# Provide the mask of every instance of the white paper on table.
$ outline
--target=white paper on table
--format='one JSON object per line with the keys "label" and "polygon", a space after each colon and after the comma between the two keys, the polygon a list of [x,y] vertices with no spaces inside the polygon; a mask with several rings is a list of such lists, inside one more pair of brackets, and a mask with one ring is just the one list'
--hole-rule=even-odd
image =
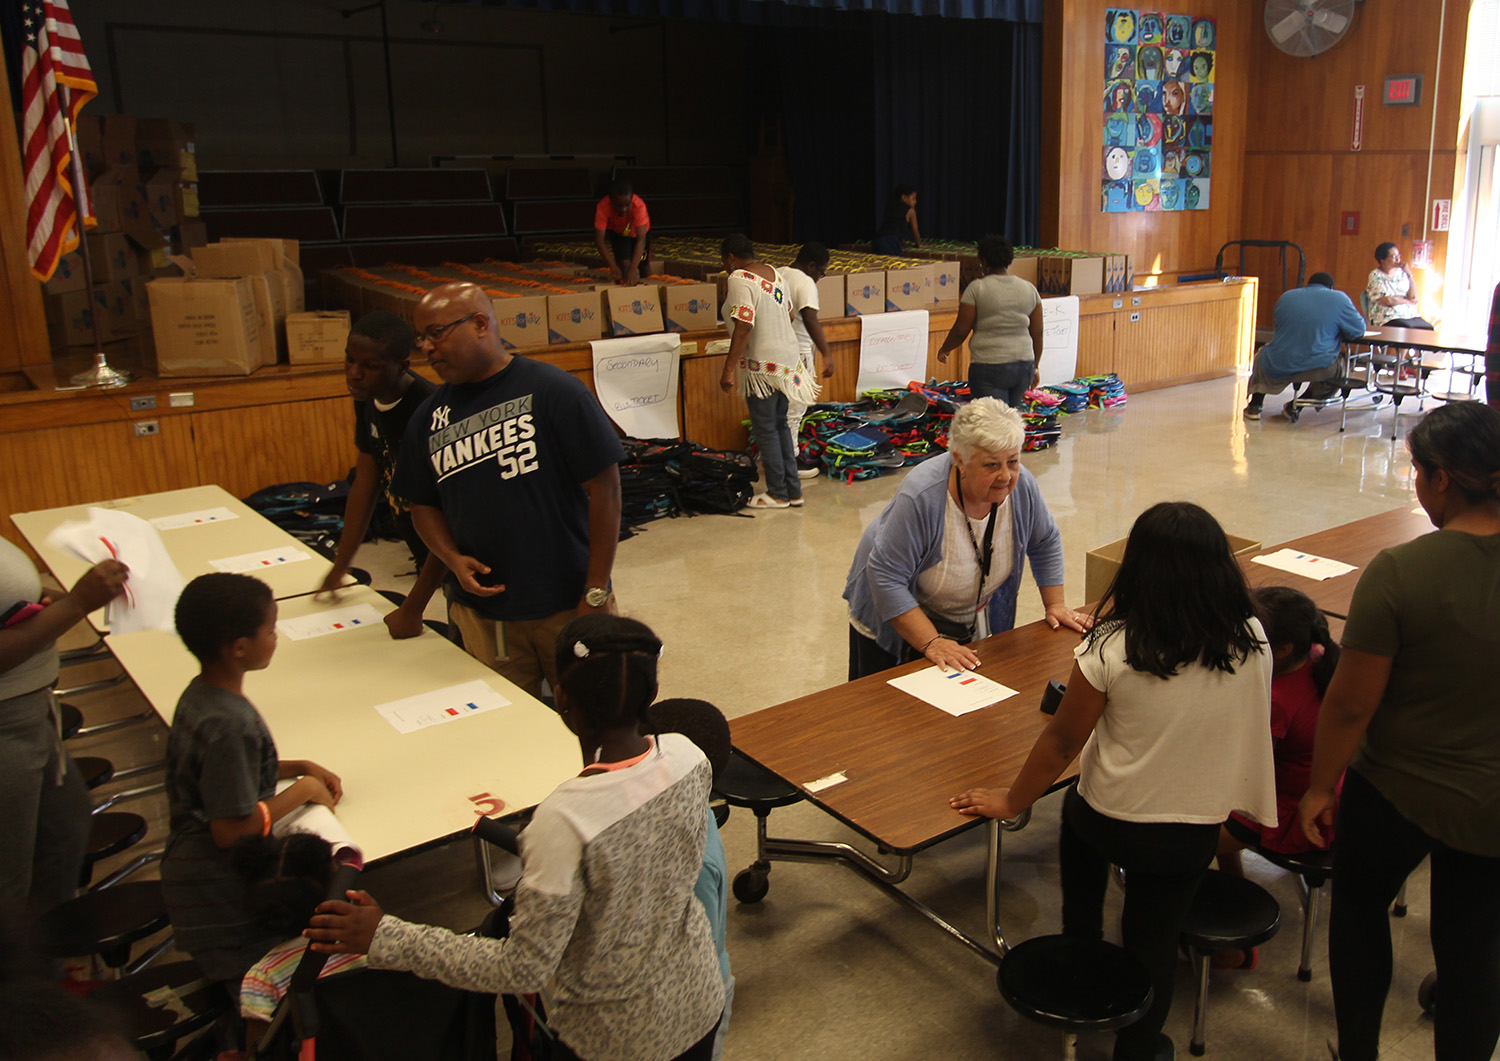
{"label": "white paper on table", "polygon": [[1285,548],[1273,553],[1253,557],[1252,562],[1318,581],[1340,576],[1356,570],[1356,567],[1339,561],[1304,553],[1289,548]]}
{"label": "white paper on table", "polygon": [[1379,331],[1373,330],[1368,330],[1364,332],[1364,337],[1366,338],[1378,336],[1381,334]]}
{"label": "white paper on table", "polygon": [[848,781],[845,771],[840,771],[809,782],[802,786],[807,791],[815,793]]}
{"label": "white paper on table", "polygon": [[[272,834],[281,838],[293,833],[304,833],[318,836],[328,841],[336,854],[342,849],[352,849],[358,857],[362,858],[362,848],[339,820],[334,812],[322,804],[308,803],[291,811],[273,824]],[[295,778],[278,780],[276,787],[277,794],[296,782]]]}
{"label": "white paper on table", "polygon": [[159,530],[173,530],[238,519],[238,514],[225,507],[217,507],[209,509],[199,510],[153,518],[149,522]]}
{"label": "white paper on table", "polygon": [[679,436],[678,403],[680,334],[670,332],[591,342],[595,391],[606,413],[627,435],[637,438],[674,438]]}
{"label": "white paper on table", "polygon": [[383,621],[379,612],[370,604],[358,604],[342,608],[278,621],[277,630],[291,640],[298,641],[354,629],[381,625]]}
{"label": "white paper on table", "polygon": [[48,536],[48,545],[69,551],[91,565],[114,557],[130,569],[125,592],[109,603],[106,618],[112,633],[123,634],[146,630],[173,630],[175,604],[185,584],[155,527],[141,518],[119,510],[90,507],[87,520],[63,523]]}
{"label": "white paper on table", "polygon": [[895,388],[904,391],[911,381],[925,381],[929,339],[927,310],[909,310],[860,316],[860,359],[855,393],[863,394],[871,390]]}
{"label": "white paper on table", "polygon": [[268,568],[311,559],[309,553],[290,545],[284,548],[266,550],[207,561],[216,571],[235,573],[249,573]]}
{"label": "white paper on table", "polygon": [[477,680],[374,706],[375,710],[400,732],[404,734],[446,723],[509,705],[510,701],[484,682]]}
{"label": "white paper on table", "polygon": [[990,706],[1016,695],[1017,691],[993,681],[974,672],[952,669],[945,673],[935,665],[915,673],[888,680],[888,684],[942,710],[955,717]]}

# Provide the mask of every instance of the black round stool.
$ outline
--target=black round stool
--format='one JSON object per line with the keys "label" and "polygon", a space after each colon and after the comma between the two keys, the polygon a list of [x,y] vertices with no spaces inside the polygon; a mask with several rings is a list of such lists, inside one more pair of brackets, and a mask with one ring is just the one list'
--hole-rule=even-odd
{"label": "black round stool", "polygon": [[104,758],[91,756],[74,757],[75,763],[82,777],[87,788],[91,790],[109,782],[114,777],[114,764],[109,760]]}
{"label": "black round stool", "polygon": [[148,828],[146,820],[138,814],[124,812],[106,812],[91,816],[90,836],[84,858],[80,887],[87,887],[92,878],[93,868],[97,862],[129,849],[144,838]]}
{"label": "black round stool", "polygon": [[230,999],[222,986],[207,981],[198,966],[190,961],[179,961],[149,967],[101,987],[89,996],[89,1001],[109,1007],[119,1016],[135,1047],[153,1061],[170,1058],[179,1040],[208,1026],[230,1010]]}
{"label": "black round stool", "polygon": [[167,927],[169,923],[159,880],[123,883],[100,891],[90,892],[61,904],[43,916],[40,929],[50,952],[58,958],[97,954],[108,968],[120,969],[129,961],[132,944]]}
{"label": "black round stool", "polygon": [[1332,879],[1333,857],[1331,850],[1314,850],[1293,855],[1273,851],[1257,846],[1251,849],[1277,867],[1298,875],[1305,886],[1302,950],[1297,975],[1299,980],[1307,982],[1312,979],[1311,963],[1313,942],[1323,886]]}
{"label": "black round stool", "polygon": [[773,809],[797,803],[803,799],[801,791],[771,772],[747,759],[734,750],[714,787],[713,794],[731,806],[749,809],[757,819],[757,860],[734,877],[731,890],[739,902],[749,904],[759,902],[768,893],[770,862],[765,855],[768,816]]}
{"label": "black round stool", "polygon": [[1219,950],[1249,948],[1271,939],[1279,929],[1280,909],[1275,899],[1265,889],[1250,881],[1215,870],[1208,870],[1204,875],[1180,936],[1182,944],[1190,950],[1197,966],[1198,986],[1193,1033],[1189,1051],[1196,1057],[1206,1052],[1205,1039],[1207,999],[1211,953]]}
{"label": "black round stool", "polygon": [[997,970],[997,983],[1006,1002],[1020,1014],[1032,1020],[1063,1029],[1067,1033],[1064,1056],[1072,1057],[1073,1038],[1078,1032],[1116,1030],[1137,1021],[1149,1008],[1154,997],[1149,975],[1140,961],[1120,947],[1101,940],[1085,940],[1062,935],[1032,937],[1007,951]]}
{"label": "black round stool", "polygon": [[83,726],[83,716],[80,710],[70,703],[58,703],[58,709],[60,726],[62,738],[67,741],[77,735]]}

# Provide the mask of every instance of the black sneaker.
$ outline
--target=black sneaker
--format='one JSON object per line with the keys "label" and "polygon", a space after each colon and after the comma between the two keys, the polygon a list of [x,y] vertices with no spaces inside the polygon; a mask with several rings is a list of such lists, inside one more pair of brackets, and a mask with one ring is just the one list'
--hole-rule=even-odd
{"label": "black sneaker", "polygon": [[1261,417],[1261,407],[1253,404],[1248,404],[1243,411],[1243,415],[1246,419],[1253,420],[1259,420]]}

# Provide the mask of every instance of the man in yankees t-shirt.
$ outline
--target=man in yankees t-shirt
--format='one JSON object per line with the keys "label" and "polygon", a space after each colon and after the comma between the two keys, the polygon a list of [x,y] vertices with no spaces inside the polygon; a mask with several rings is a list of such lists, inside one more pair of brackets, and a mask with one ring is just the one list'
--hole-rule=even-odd
{"label": "man in yankees t-shirt", "polygon": [[620,528],[620,439],[595,398],[579,380],[552,365],[509,353],[498,335],[491,298],[477,285],[460,281],[428,291],[413,314],[419,345],[444,383],[413,412],[403,440],[394,487],[411,503],[413,522],[424,543],[452,570],[458,584],[449,609],[469,653],[535,696],[544,676],[555,689],[554,641],[563,626],[580,612],[606,610],[612,602],[610,576]]}

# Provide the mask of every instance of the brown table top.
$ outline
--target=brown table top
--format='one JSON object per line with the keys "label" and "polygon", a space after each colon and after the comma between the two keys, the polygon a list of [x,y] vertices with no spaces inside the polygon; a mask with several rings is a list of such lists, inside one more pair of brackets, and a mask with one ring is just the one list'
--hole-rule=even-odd
{"label": "brown table top", "polygon": [[1252,562],[1249,556],[1241,558],[1240,563],[1252,588],[1280,585],[1293,587],[1305,593],[1327,614],[1346,619],[1354,589],[1363,570],[1382,549],[1409,541],[1434,529],[1429,518],[1413,502],[1396,509],[1265,548],[1254,555],[1263,555],[1287,548],[1355,565],[1355,571],[1321,581],[1314,580]]}
{"label": "brown table top", "polygon": [[1422,350],[1445,351],[1473,354],[1485,354],[1488,343],[1487,336],[1462,334],[1453,329],[1437,330],[1382,327],[1367,331],[1363,341],[1377,345],[1390,345]]}
{"label": "brown table top", "polygon": [[984,709],[955,717],[886,684],[887,679],[931,666],[923,660],[743,716],[730,722],[735,749],[798,787],[843,770],[848,780],[804,797],[865,836],[901,855],[915,852],[985,821],[960,815],[948,806],[948,798],[973,786],[998,787],[1011,782],[1049,719],[1038,708],[1048,679],[1067,681],[1079,635],[1065,629],[1054,631],[1040,620],[974,644],[981,660],[980,674],[1018,691],[1018,695]]}

